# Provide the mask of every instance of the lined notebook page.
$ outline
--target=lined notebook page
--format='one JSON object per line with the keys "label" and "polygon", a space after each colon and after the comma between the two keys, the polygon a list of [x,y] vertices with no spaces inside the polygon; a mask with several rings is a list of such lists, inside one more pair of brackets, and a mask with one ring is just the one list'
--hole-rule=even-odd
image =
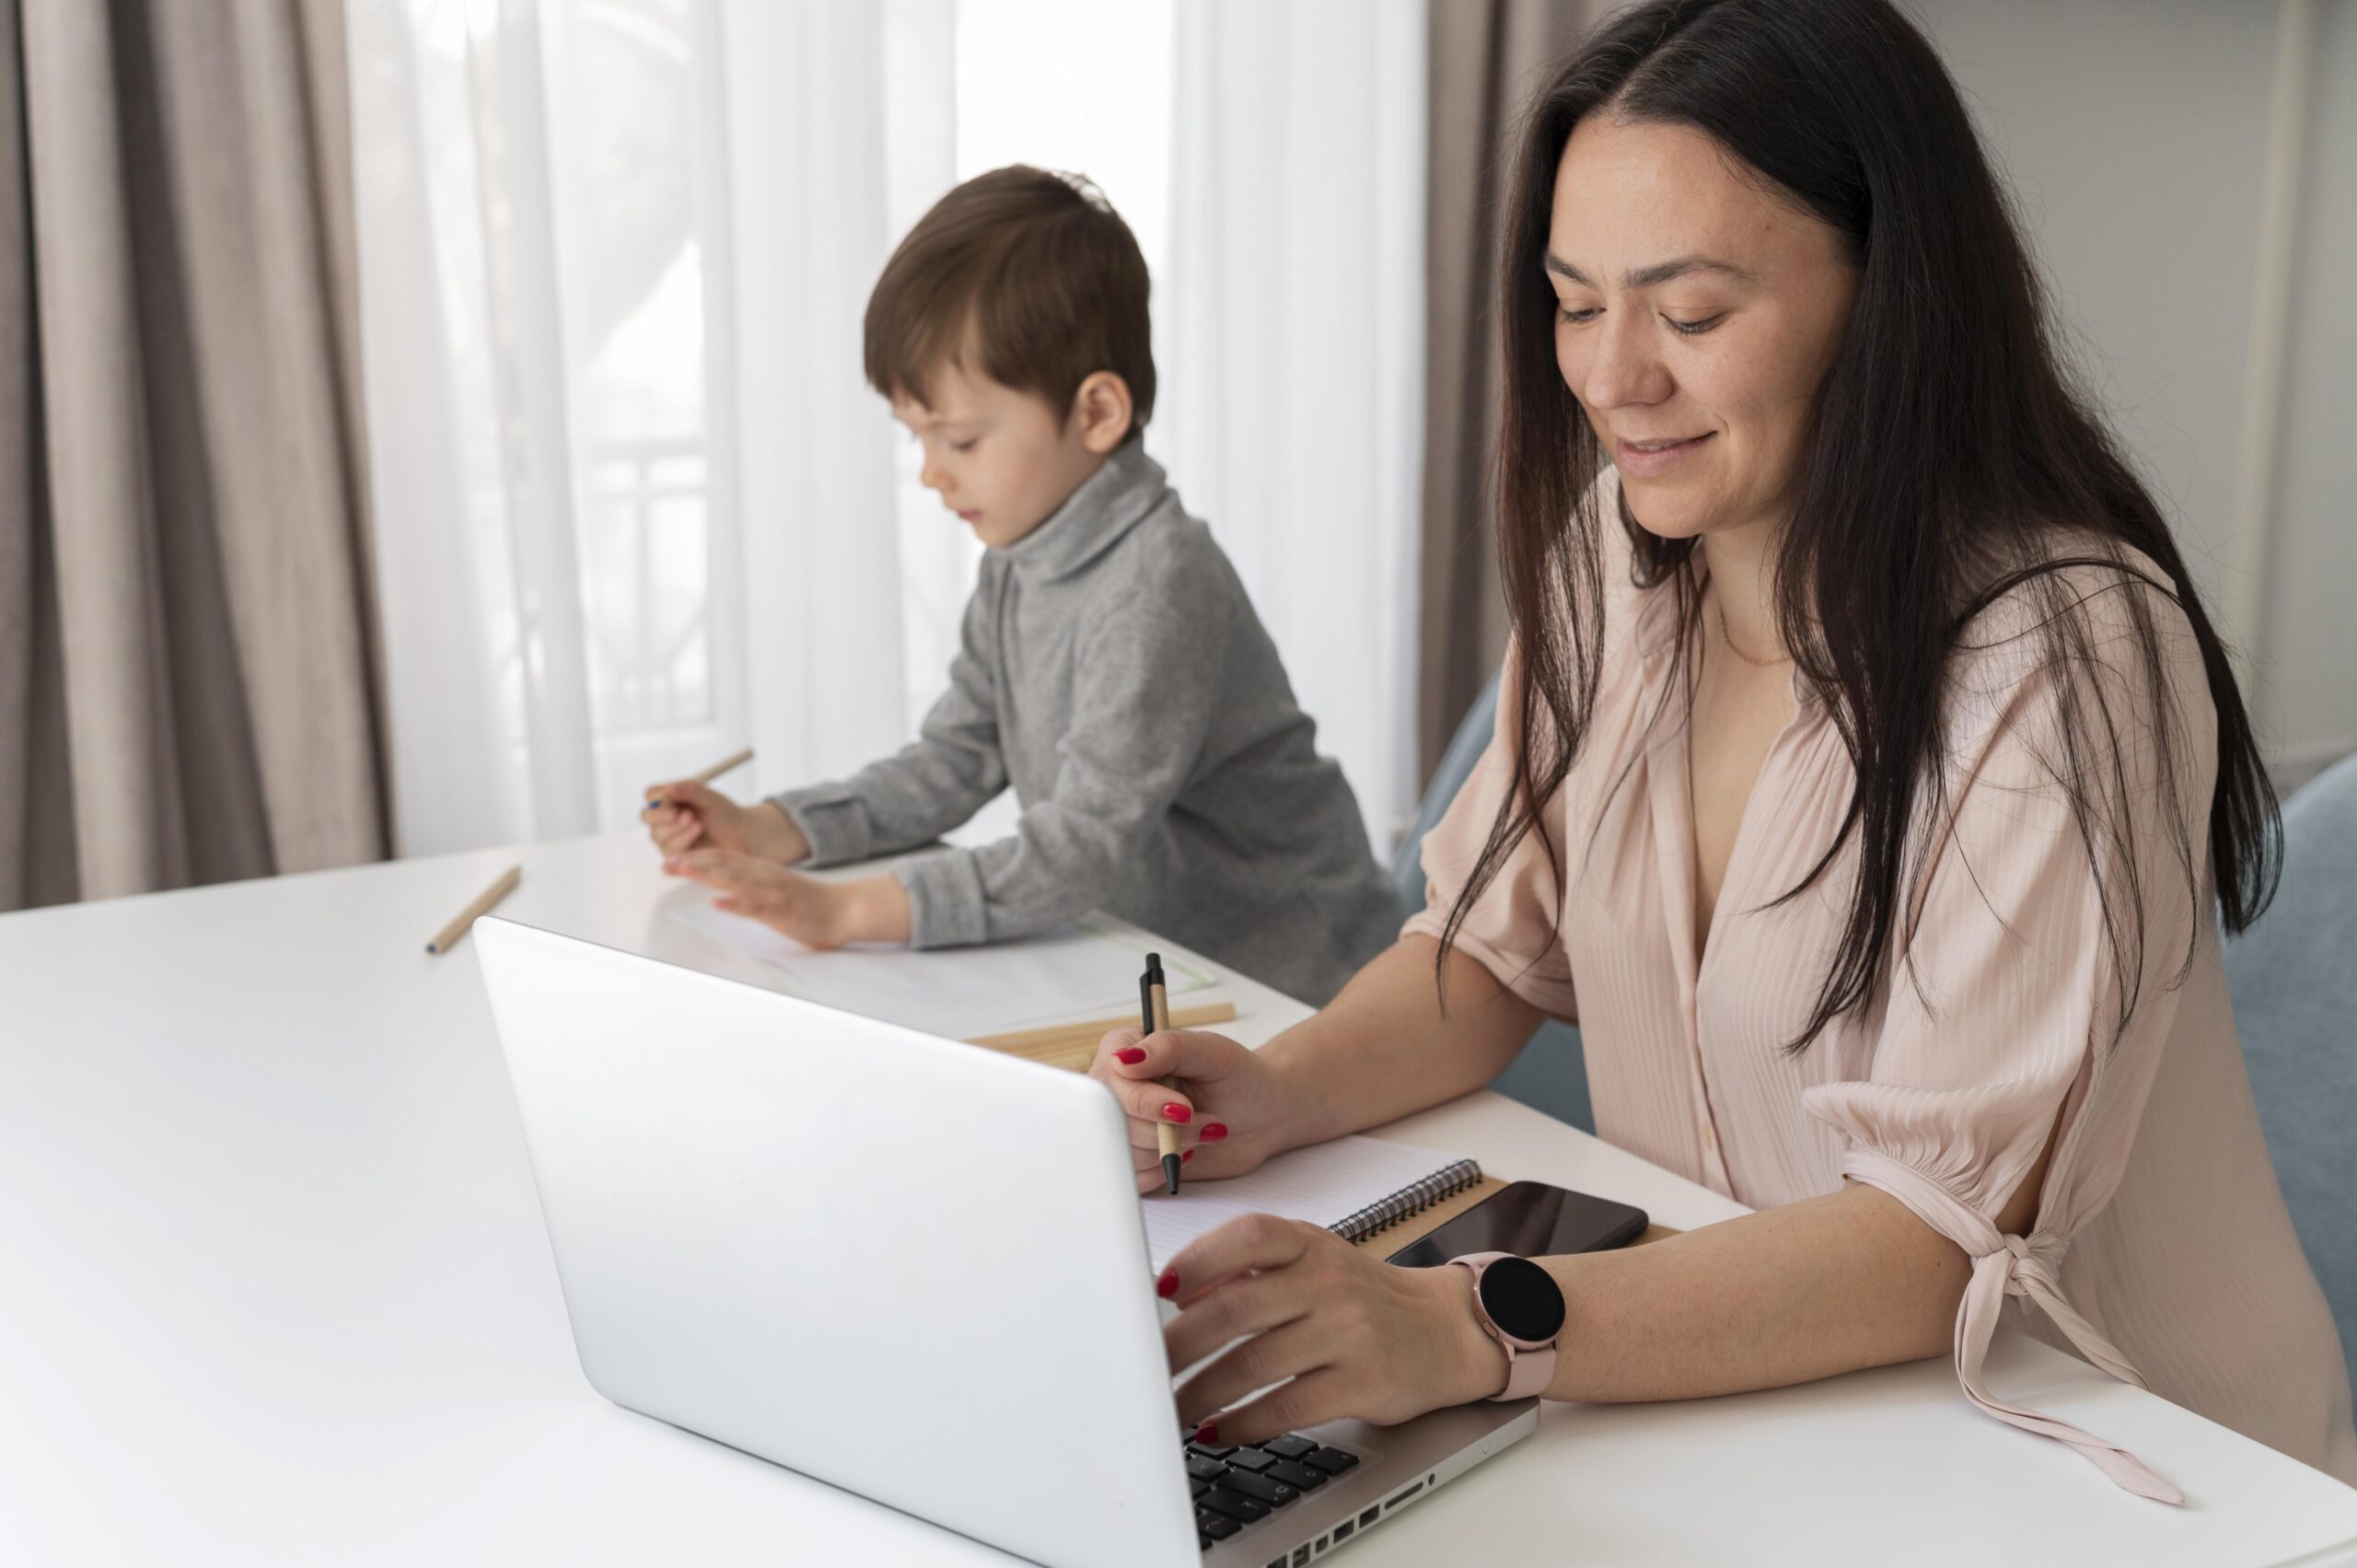
{"label": "lined notebook page", "polygon": [[1158,1191],[1144,1197],[1143,1204],[1152,1267],[1158,1272],[1189,1242],[1228,1220],[1247,1214],[1264,1213],[1332,1227],[1359,1212],[1465,1166],[1463,1185],[1479,1179],[1478,1168],[1451,1156],[1376,1139],[1350,1136],[1287,1152],[1241,1179],[1185,1183],[1176,1198]]}

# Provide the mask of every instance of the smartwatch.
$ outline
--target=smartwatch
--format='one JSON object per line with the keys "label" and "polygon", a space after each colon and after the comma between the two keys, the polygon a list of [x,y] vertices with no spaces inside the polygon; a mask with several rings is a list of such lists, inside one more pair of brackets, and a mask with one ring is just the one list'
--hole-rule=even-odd
{"label": "smartwatch", "polygon": [[1474,1309],[1482,1330],[1505,1351],[1509,1371],[1504,1388],[1490,1398],[1503,1402],[1539,1395],[1551,1380],[1557,1359],[1557,1343],[1566,1320],[1566,1306],[1559,1285],[1544,1269],[1527,1259],[1510,1253],[1492,1251],[1464,1255],[1448,1260],[1472,1272]]}

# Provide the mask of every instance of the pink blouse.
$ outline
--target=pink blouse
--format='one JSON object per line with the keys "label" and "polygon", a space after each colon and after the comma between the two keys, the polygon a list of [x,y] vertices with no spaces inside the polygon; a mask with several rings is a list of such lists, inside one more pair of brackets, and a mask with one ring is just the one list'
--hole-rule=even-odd
{"label": "pink blouse", "polygon": [[[1794,902],[1768,910],[1832,843],[1854,776],[1821,696],[1795,675],[1796,711],[1768,751],[1747,805],[1701,961],[1694,944],[1694,852],[1682,702],[1663,703],[1678,625],[1671,587],[1633,589],[1607,488],[1606,650],[1588,738],[1547,814],[1554,856],[1528,834],[1462,924],[1458,945],[1527,1002],[1580,1026],[1599,1136],[1755,1208],[1782,1204],[1862,1182],[1889,1193],[1976,1260],[1956,1322],[1955,1361],[1966,1396],[1998,1419],[2072,1445],[2130,1491],[2180,1503],[2177,1488],[2101,1436],[1994,1399],[1980,1373],[2000,1315],[2040,1340],[2355,1484],[2350,1382],[2334,1324],[2282,1203],[2239,1051],[2214,917],[2193,918],[2154,779],[2149,697],[2131,674],[2125,597],[2087,575],[2101,681],[2118,724],[2135,825],[2145,959],[2126,1033],[2110,1040],[2118,992],[2085,846],[2042,759],[2061,755],[2053,686],[2036,671],[2026,603],[2001,602],[1950,669],[1948,807],[1920,909],[1899,935],[1898,978],[1864,1016],[1841,1019],[1795,1058],[1780,1049],[1805,1019],[1840,928],[1854,855]],[[1511,652],[1495,737],[1447,816],[1424,842],[1431,903],[1405,929],[1437,937],[1510,784],[1516,723]],[[2189,623],[2157,600],[2183,747],[2177,781],[2198,865],[2205,863],[2215,714]],[[1992,1223],[2046,1144],[2060,1114],[2061,1128],[2030,1234],[2003,1237]]]}

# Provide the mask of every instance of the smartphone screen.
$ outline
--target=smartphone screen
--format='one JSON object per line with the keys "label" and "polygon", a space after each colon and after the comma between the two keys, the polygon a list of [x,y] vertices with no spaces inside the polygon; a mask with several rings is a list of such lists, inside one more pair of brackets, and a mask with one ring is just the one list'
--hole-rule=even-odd
{"label": "smartphone screen", "polygon": [[1638,1208],[1536,1182],[1516,1181],[1390,1256],[1387,1261],[1408,1267],[1432,1267],[1469,1253],[1502,1251],[1527,1258],[1618,1248],[1633,1240],[1645,1230],[1649,1217]]}

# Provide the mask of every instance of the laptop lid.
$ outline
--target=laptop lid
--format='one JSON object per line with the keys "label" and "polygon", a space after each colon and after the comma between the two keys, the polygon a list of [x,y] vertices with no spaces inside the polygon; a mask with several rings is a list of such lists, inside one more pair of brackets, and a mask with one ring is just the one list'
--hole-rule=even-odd
{"label": "laptop lid", "polygon": [[1112,1097],[1086,1077],[814,1005],[762,989],[489,917],[473,928],[584,1373],[606,1398],[1047,1564],[1195,1563],[1197,1545],[1124,1126]]}

